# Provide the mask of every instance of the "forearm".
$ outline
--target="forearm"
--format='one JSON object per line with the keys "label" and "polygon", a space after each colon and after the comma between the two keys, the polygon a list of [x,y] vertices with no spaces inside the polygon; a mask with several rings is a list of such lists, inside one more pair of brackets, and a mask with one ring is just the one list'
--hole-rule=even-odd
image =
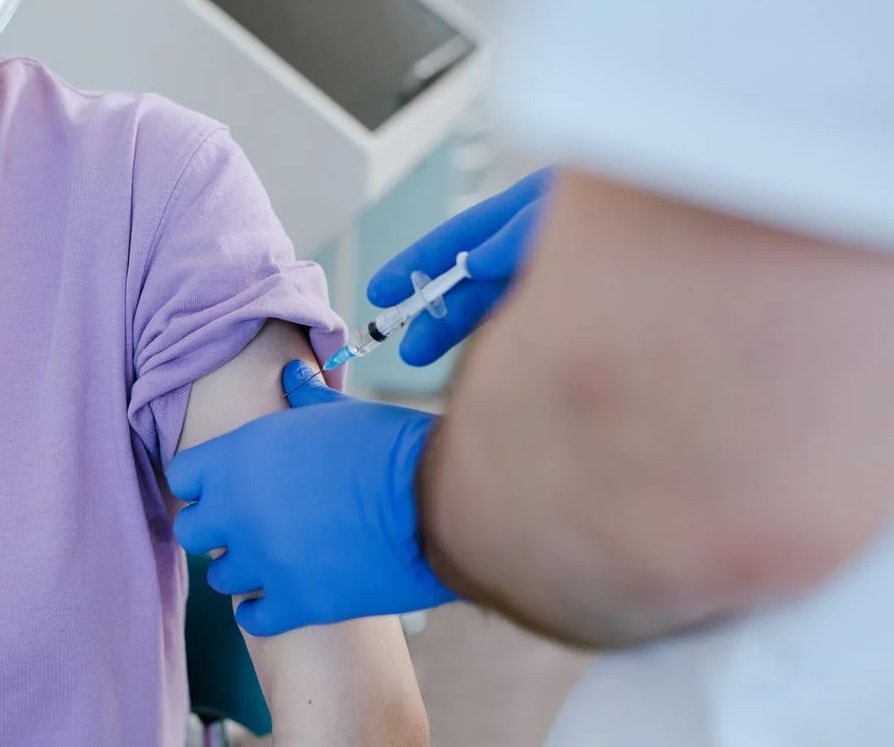
{"label": "forearm", "polygon": [[247,646],[260,680],[272,715],[275,747],[387,744],[416,747],[428,744],[428,729],[415,683],[405,676],[411,665],[396,619],[374,618],[327,626],[299,629],[271,638],[257,638],[245,635]]}
{"label": "forearm", "polygon": [[449,413],[427,449],[420,478],[420,505],[426,549],[436,570],[461,591],[559,637],[587,644],[623,644],[683,627],[816,583],[865,544],[888,513],[888,493],[894,477],[894,408],[884,407],[894,362],[894,259],[800,238],[568,174],[559,185],[531,270],[494,320],[481,331],[456,382]]}
{"label": "forearm", "polygon": [[[422,747],[428,744],[428,724],[414,679],[407,676],[412,667],[397,619],[381,617],[347,622],[342,624],[298,629],[274,637],[260,638],[242,633],[271,714],[275,747],[294,747],[340,745],[394,744],[403,747]],[[233,610],[248,597],[233,597]]]}
{"label": "forearm", "polygon": [[[398,619],[394,618],[373,618],[337,625],[301,629],[271,638],[245,638],[272,715],[277,747],[385,744],[415,746],[428,744],[427,721]],[[237,358],[194,384],[180,446],[182,450],[234,429],[259,416],[287,406],[280,384],[280,370],[293,356],[313,361],[313,355],[303,333],[290,325],[272,321]]]}

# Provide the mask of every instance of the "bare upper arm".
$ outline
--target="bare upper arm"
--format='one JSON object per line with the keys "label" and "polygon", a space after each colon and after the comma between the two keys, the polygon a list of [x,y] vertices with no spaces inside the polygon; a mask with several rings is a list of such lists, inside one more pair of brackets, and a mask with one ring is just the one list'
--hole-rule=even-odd
{"label": "bare upper arm", "polygon": [[297,357],[315,365],[315,358],[304,329],[281,321],[270,321],[239,355],[218,369],[195,382],[192,387],[185,421],[178,448],[183,450],[235,429],[251,420],[287,407],[288,403],[283,397],[280,377],[283,367]]}
{"label": "bare upper arm", "polygon": [[[367,744],[375,742],[414,745],[427,743],[427,723],[401,627],[397,618],[375,618],[330,626],[303,629],[265,640],[245,636],[271,709],[278,745],[301,744]],[[283,367],[295,357],[316,363],[304,329],[283,322],[271,320],[248,346],[230,362],[194,383],[178,449],[185,449],[232,430],[249,421],[288,406],[282,394],[280,375]]]}

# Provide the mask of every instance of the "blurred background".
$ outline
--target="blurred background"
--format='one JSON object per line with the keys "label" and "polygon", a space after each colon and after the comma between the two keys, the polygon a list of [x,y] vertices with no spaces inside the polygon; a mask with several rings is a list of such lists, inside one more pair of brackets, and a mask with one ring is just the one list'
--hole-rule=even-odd
{"label": "blurred background", "polygon": [[[499,25],[512,0],[62,0],[27,0],[0,41],[0,54],[35,56],[78,88],[156,92],[227,123],[257,169],[299,256],[320,262],[328,274],[333,307],[354,327],[372,316],[364,291],[367,279],[384,261],[454,213],[509,184],[537,166],[512,151],[492,129],[486,103],[488,76],[499,50]],[[429,712],[435,747],[526,747],[540,744],[565,693],[587,664],[588,657],[538,640],[479,610],[457,605],[405,621],[411,650]],[[228,601],[203,593],[201,573],[196,572],[189,624],[202,634],[189,636],[194,708],[210,723],[223,715],[263,734],[266,720],[234,627],[209,636],[210,620],[232,622]],[[455,356],[422,370],[402,365],[394,342],[353,366],[349,386],[355,393],[439,409]],[[258,744],[235,727],[227,726],[235,744]]]}

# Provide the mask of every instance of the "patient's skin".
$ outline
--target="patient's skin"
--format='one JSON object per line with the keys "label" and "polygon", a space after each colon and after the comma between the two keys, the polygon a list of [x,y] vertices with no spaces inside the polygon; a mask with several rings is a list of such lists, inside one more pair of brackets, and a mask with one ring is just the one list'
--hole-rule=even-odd
{"label": "patient's skin", "polygon": [[[273,716],[275,744],[279,747],[314,745],[398,745],[415,746],[428,744],[427,719],[398,618],[372,618],[330,626],[308,628],[265,639],[245,637]],[[280,384],[281,369],[289,360],[297,357],[316,365],[304,329],[272,320],[235,359],[193,385],[180,445],[181,450],[231,430],[255,418],[287,406]]]}

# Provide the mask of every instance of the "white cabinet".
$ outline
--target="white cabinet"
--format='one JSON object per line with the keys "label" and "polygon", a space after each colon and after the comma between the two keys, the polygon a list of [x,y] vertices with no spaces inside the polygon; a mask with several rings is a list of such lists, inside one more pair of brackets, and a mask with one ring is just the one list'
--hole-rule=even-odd
{"label": "white cabinet", "polygon": [[[488,54],[470,20],[447,0],[197,0],[24,0],[18,15],[0,39],[0,55],[21,54],[39,58],[75,85],[83,88],[156,91],[228,124],[256,167],[299,254],[307,257],[348,230],[361,212],[387,194],[448,135],[485,80]],[[419,80],[432,75],[436,81],[420,92],[411,85],[414,66]]]}

